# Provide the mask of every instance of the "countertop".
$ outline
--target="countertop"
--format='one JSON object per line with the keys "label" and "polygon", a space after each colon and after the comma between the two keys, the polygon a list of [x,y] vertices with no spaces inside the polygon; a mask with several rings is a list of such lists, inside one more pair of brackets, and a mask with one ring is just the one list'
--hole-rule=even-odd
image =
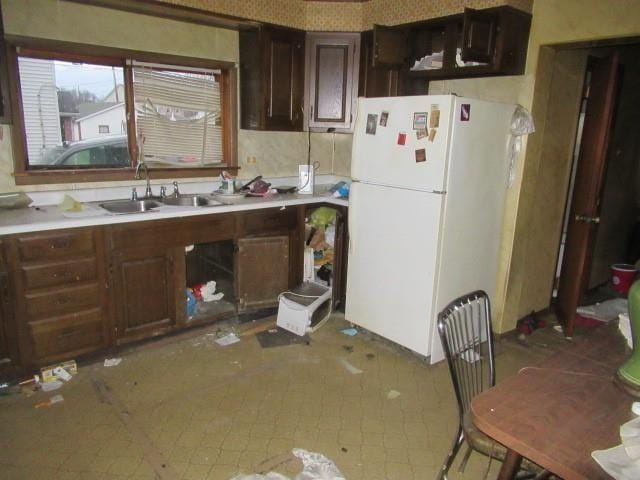
{"label": "countertop", "polygon": [[105,212],[95,216],[68,218],[65,213],[57,206],[43,206],[12,210],[0,210],[0,235],[60,229],[155,220],[260,209],[273,208],[285,208],[289,206],[318,203],[325,203],[339,206],[348,207],[348,199],[332,197],[328,192],[320,194],[278,194],[265,198],[258,197],[237,199],[232,202],[221,205],[198,207],[190,207],[162,206],[149,212],[130,214],[112,214],[98,207],[98,202],[89,203],[88,207]]}

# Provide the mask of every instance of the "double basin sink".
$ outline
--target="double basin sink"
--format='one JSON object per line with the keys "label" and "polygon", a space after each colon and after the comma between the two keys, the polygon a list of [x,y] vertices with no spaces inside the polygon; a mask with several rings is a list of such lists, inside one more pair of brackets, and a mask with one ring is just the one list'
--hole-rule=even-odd
{"label": "double basin sink", "polygon": [[132,200],[117,200],[101,203],[99,206],[110,212],[118,214],[133,213],[140,213],[149,211],[164,205],[179,206],[200,207],[224,205],[224,203],[212,199],[207,196],[198,194],[179,194],[156,199],[154,198]]}

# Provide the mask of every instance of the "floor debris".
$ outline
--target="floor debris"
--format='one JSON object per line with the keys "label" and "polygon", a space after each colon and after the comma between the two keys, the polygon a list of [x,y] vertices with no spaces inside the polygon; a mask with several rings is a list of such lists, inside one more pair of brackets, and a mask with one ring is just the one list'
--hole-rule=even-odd
{"label": "floor debris", "polygon": [[215,340],[214,339],[215,343],[221,346],[227,346],[236,343],[240,341],[240,338],[234,333],[230,333],[226,335]]}
{"label": "floor debris", "polygon": [[[344,476],[333,461],[319,453],[312,452],[302,449],[296,448],[291,451],[295,456],[301,460],[303,464],[303,470],[292,480],[345,480]],[[241,474],[234,477],[230,480],[290,480],[290,478],[276,472],[271,471],[265,474],[251,474],[247,475]]]}
{"label": "floor debris", "polygon": [[65,398],[61,395],[55,395],[47,400],[39,403],[34,406],[35,409],[45,408],[49,407],[57,403],[63,402]]}
{"label": "floor debris", "polygon": [[352,337],[357,335],[358,333],[358,332],[356,328],[347,328],[340,331],[345,335],[350,336]]}
{"label": "floor debris", "polygon": [[342,357],[339,357],[338,360],[345,368],[349,373],[354,374],[354,375],[363,373],[363,371],[352,365],[349,361]]}
{"label": "floor debris", "polygon": [[41,384],[41,387],[42,391],[47,392],[53,391],[58,389],[63,386],[63,382],[59,380],[52,380],[54,381],[45,382]]}
{"label": "floor debris", "polygon": [[123,358],[117,357],[116,358],[106,359],[104,361],[104,367],[112,367],[117,366],[121,363],[122,359]]}
{"label": "floor debris", "polygon": [[392,389],[387,394],[387,399],[392,400],[398,398],[401,394],[400,392]]}

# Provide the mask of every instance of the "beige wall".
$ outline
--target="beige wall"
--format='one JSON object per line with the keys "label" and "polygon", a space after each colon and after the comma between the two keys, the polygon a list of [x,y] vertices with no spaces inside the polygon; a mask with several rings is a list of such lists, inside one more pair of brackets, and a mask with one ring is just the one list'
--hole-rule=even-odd
{"label": "beige wall", "polygon": [[[504,285],[501,296],[494,301],[496,330],[502,332],[514,329],[516,320],[531,311],[546,308],[549,304],[555,259],[560,237],[559,220],[562,214],[568,178],[566,157],[555,159],[556,152],[566,155],[575,140],[569,130],[561,136],[545,122],[550,108],[558,108],[557,115],[570,121],[570,113],[577,114],[571,89],[566,89],[569,99],[551,100],[561,105],[551,105],[549,95],[553,75],[565,75],[567,79],[566,87],[572,84],[577,88],[581,82],[578,73],[581,68],[578,57],[557,55],[554,50],[540,47],[593,40],[601,40],[640,35],[640,3],[636,0],[618,0],[611,2],[596,0],[535,0],[533,7],[533,20],[529,43],[527,65],[519,97],[520,103],[533,111],[538,130],[528,141],[519,191],[512,193],[503,232],[503,269],[500,278]],[[560,65],[553,65],[560,59]]]}

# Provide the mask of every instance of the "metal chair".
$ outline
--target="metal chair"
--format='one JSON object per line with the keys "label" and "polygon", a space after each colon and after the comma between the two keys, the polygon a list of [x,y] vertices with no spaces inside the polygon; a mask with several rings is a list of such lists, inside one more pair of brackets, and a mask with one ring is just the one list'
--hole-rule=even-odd
{"label": "metal chair", "polygon": [[[474,396],[495,385],[495,367],[493,337],[489,298],[485,292],[479,290],[457,298],[444,308],[438,315],[437,326],[450,372],[458,407],[459,419],[458,429],[450,452],[446,456],[436,480],[446,480],[450,468],[462,444],[466,439],[468,447],[459,469],[462,473],[473,449],[490,457],[487,474],[489,470],[491,459],[503,461],[506,455],[506,448],[481,432],[475,427],[470,417],[470,403]],[[549,473],[543,471],[536,465],[524,459],[521,468],[525,475],[518,475],[519,479],[530,478],[543,479],[549,477]]]}

